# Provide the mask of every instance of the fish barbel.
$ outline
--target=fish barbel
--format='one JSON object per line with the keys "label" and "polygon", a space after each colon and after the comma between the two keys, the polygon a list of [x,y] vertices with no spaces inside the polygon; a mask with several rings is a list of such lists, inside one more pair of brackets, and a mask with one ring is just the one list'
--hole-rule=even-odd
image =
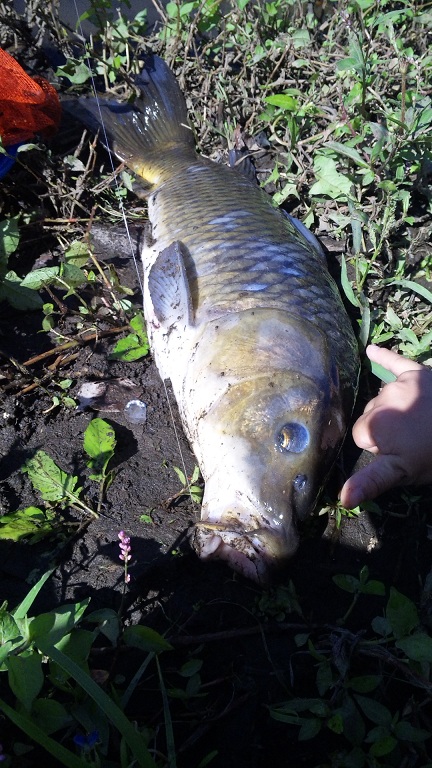
{"label": "fish barbel", "polygon": [[161,58],[151,56],[135,82],[141,93],[132,105],[105,100],[80,99],[85,121],[94,129],[102,125],[105,144],[149,186],[148,202],[152,233],[143,251],[145,316],[152,352],[162,379],[170,379],[183,423],[205,482],[201,521],[196,524],[191,538],[194,549],[202,559],[220,558],[248,577],[264,583],[270,569],[293,554],[298,545],[297,521],[311,513],[344,437],[356,393],[358,374],[358,349],[351,325],[319,244],[303,225],[278,211],[259,186],[235,168],[217,164],[196,154],[183,95],[172,72]]}

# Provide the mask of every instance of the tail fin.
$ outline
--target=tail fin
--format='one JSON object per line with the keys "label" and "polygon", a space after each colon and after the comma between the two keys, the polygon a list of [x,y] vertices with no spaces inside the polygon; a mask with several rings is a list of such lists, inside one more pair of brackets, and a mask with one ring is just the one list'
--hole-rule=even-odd
{"label": "tail fin", "polygon": [[188,122],[186,105],[184,97],[173,74],[165,62],[157,56],[146,57],[144,70],[134,79],[142,94],[132,103],[121,103],[106,99],[80,98],[74,113],[93,131],[100,131],[100,141],[114,152],[116,156],[150,183],[155,181],[164,165],[164,157],[170,149],[181,146],[194,147],[194,137]]}

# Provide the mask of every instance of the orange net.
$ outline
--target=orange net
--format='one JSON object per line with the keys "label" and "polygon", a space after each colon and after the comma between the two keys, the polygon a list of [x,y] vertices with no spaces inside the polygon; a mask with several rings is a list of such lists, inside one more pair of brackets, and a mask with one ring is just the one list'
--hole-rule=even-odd
{"label": "orange net", "polygon": [[58,128],[61,115],[61,107],[56,90],[43,77],[36,77],[32,78],[26,74],[17,61],[0,47],[0,134],[4,146],[12,145],[32,138],[38,133],[44,138],[48,138],[54,134]]}

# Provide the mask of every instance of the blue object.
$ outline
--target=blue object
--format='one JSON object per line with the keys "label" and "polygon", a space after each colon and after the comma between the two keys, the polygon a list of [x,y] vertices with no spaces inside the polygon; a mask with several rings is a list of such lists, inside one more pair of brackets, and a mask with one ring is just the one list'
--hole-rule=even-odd
{"label": "blue object", "polygon": [[0,154],[0,178],[3,178],[13,165],[14,165],[19,146],[21,146],[23,142],[18,143],[13,145],[8,146],[4,148],[7,154]]}

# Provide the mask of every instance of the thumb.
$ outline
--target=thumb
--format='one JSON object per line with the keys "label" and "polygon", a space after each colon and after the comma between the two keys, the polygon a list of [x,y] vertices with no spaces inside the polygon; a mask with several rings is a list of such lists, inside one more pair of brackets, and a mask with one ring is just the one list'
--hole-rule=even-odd
{"label": "thumb", "polygon": [[340,498],[342,506],[351,509],[365,501],[373,499],[384,492],[401,483],[406,477],[406,473],[400,463],[400,459],[393,455],[378,455],[373,461],[358,471],[346,481],[341,491]]}

